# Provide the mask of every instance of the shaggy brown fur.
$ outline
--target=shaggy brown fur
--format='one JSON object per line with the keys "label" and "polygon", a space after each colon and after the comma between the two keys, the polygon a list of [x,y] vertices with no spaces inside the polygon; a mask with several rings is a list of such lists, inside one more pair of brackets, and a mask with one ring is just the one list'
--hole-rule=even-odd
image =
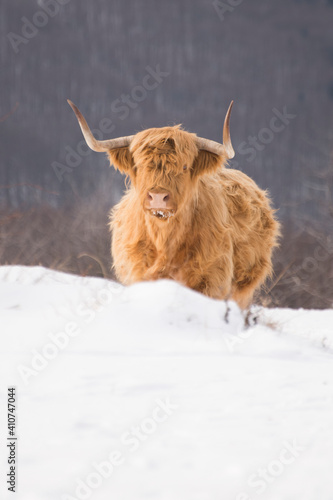
{"label": "shaggy brown fur", "polygon": [[[112,149],[108,152],[111,163],[130,178],[131,185],[121,201],[112,211],[110,225],[113,232],[112,251],[116,275],[123,284],[130,284],[141,280],[173,279],[210,297],[221,299],[233,298],[243,309],[250,304],[255,291],[272,271],[271,256],[273,247],[277,245],[279,226],[267,195],[249,177],[238,171],[225,168],[226,158],[197,148],[195,136],[176,126],[142,131],[136,135],[129,148]],[[145,206],[147,191],[155,189],[171,192],[175,208],[174,216],[164,220],[154,217]]]}

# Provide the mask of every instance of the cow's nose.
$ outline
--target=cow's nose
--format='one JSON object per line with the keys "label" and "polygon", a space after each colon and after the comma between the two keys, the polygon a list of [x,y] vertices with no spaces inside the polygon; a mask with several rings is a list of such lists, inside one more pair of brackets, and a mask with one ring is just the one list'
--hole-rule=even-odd
{"label": "cow's nose", "polygon": [[154,209],[158,209],[169,208],[170,202],[170,195],[168,192],[158,193],[154,193],[150,191],[149,191],[147,196],[149,208]]}

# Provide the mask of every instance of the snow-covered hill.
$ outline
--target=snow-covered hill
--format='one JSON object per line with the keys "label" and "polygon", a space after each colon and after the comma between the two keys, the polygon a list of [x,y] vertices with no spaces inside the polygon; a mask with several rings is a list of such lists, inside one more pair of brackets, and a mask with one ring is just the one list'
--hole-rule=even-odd
{"label": "snow-covered hill", "polygon": [[121,500],[333,500],[332,466],[333,456],[333,311],[275,310],[255,308],[246,317],[234,304],[215,301],[168,281],[138,284],[128,288],[101,279],[76,277],[40,268],[2,267],[0,271],[1,357],[1,408],[0,415],[1,499],[14,498],[6,483],[8,447],[7,432],[7,387],[16,386],[17,408],[17,492],[15,498],[22,500],[114,499]]}

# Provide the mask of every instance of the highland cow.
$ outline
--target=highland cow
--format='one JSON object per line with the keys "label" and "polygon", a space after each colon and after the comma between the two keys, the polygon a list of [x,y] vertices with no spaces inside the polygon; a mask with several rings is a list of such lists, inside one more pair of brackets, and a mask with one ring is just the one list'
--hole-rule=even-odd
{"label": "highland cow", "polygon": [[96,140],[79,110],[74,104],[68,101],[75,113],[88,146],[95,151],[107,153],[111,164],[130,179],[130,186],[120,202],[111,212],[112,247],[113,265],[118,278],[124,285],[146,280],[171,279],[215,299],[234,299],[242,309],[248,307],[255,291],[272,272],[271,256],[279,234],[279,225],[274,216],[268,196],[244,173],[226,167],[226,162],[234,156],[230,135],[230,120],[231,104],[226,115],[223,131],[223,144],[201,138],[176,126],[148,129],[131,136],[102,141]]}

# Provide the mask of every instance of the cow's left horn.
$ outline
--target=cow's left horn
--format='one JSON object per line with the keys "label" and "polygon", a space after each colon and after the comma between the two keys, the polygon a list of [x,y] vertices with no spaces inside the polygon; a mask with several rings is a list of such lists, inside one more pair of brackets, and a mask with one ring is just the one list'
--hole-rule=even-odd
{"label": "cow's left horn", "polygon": [[226,114],[223,130],[223,144],[207,139],[202,138],[198,137],[197,142],[198,148],[220,155],[226,155],[228,159],[232,159],[235,155],[231,140],[230,133],[230,120],[231,110],[233,105],[233,101],[231,101],[230,105]]}
{"label": "cow's left horn", "polygon": [[88,146],[94,151],[99,152],[105,152],[111,149],[124,147],[129,146],[134,136],[121,137],[113,139],[101,141],[96,139],[93,135],[85,119],[77,107],[69,100],[67,100],[68,104],[70,105],[74,112],[77,118],[82,131],[84,137]]}

